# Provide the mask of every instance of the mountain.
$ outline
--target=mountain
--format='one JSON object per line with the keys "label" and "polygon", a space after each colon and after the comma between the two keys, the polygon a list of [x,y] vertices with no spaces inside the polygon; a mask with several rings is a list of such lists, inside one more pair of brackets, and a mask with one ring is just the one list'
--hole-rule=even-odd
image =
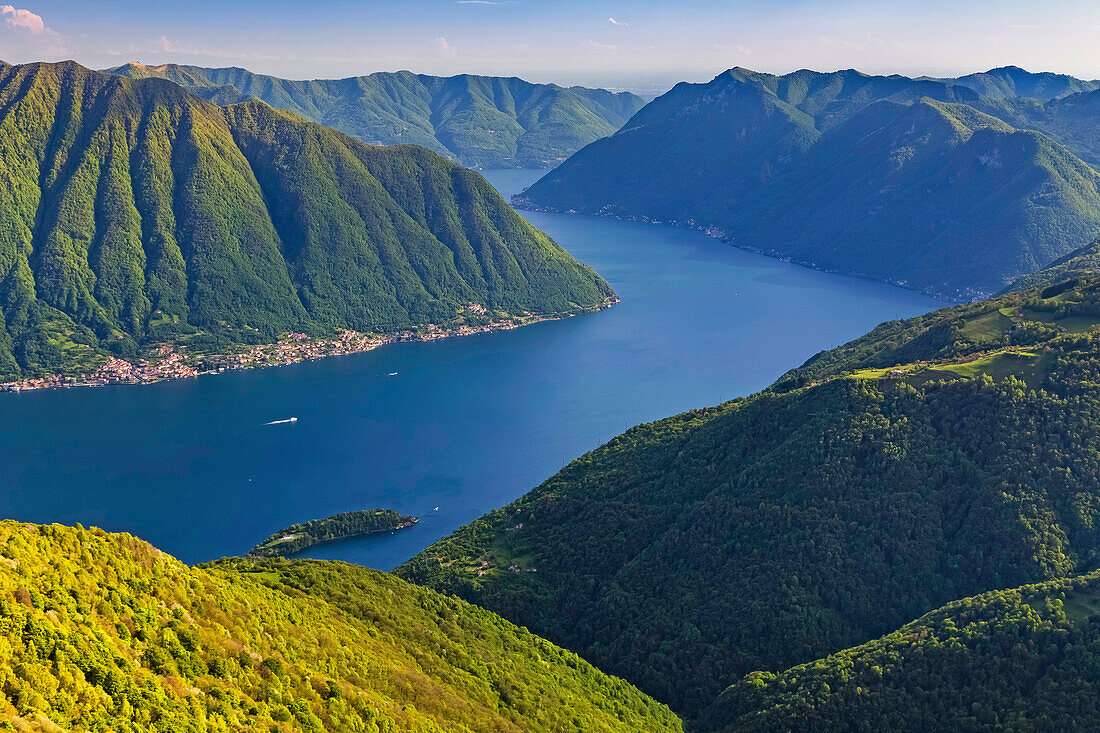
{"label": "mountain", "polygon": [[850,70],[828,74],[802,71],[780,77],[733,68],[706,84],[682,84],[643,108],[616,134],[585,147],[514,200],[518,206],[681,223],[705,229],[737,245],[828,269],[899,283],[947,298],[967,299],[996,292],[1007,283],[1090,241],[1100,230],[1100,175],[1058,142],[1034,131],[1016,129],[999,118],[1029,119],[1035,115],[1017,104],[986,98],[952,81],[866,76]]}
{"label": "mountain", "polygon": [[1057,140],[1095,169],[1100,171],[1100,90],[1077,93],[1043,102],[1030,99],[1020,99],[1006,100],[1001,103],[1002,111],[997,113],[1015,126],[1039,130]]}
{"label": "mountain", "polygon": [[[1021,274],[1035,271],[1066,252],[1067,242],[1076,246],[1100,234],[1100,175],[1044,134],[1016,129],[967,105],[935,102],[926,98],[910,104],[877,101],[824,134],[800,162],[725,209],[732,243],[771,252],[826,269],[846,271],[962,300],[999,290]],[[723,216],[716,208],[710,217]]]}
{"label": "mountain", "polygon": [[134,78],[166,78],[205,98],[224,104],[255,98],[376,145],[407,143],[424,146],[471,167],[551,168],[588,143],[613,133],[645,103],[636,95],[575,86],[566,88],[551,84],[533,84],[517,78],[473,76],[435,77],[402,71],[332,80],[296,81],[253,73],[241,68],[208,68],[171,64],[154,67],[131,63],[107,71]]}
{"label": "mountain", "polygon": [[1097,704],[1100,659],[1100,576],[1096,574],[988,593],[954,602],[927,614],[882,638],[779,673],[755,672],[730,687],[713,707],[702,730],[716,732],[934,730],[977,731],[1030,730],[1094,730],[1100,727],[1100,708]]}
{"label": "mountain", "polygon": [[1006,99],[1016,97],[1024,97],[1047,101],[1082,92],[1094,91],[1100,88],[1100,81],[1083,80],[1068,75],[1046,72],[1034,73],[1015,66],[1006,66],[993,69],[986,72],[975,73],[945,80],[971,89],[985,97]]}
{"label": "mountain", "polygon": [[522,498],[457,530],[397,569],[402,577],[476,602],[621,676],[690,719],[701,715],[726,685],[755,670],[777,672],[876,638],[945,603],[983,591],[1072,576],[1100,563],[1098,456],[1100,421],[1100,275],[1090,275],[881,326],[862,339],[817,356],[761,393],[634,428],[573,462]]}
{"label": "mountain", "polygon": [[1044,288],[1058,283],[1063,284],[1073,282],[1083,276],[1088,276],[1100,270],[1100,239],[1056,260],[1039,272],[1021,277],[1007,288],[1004,292]]}
{"label": "mountain", "polygon": [[321,731],[679,731],[680,723],[669,711],[620,680],[608,677],[577,657],[481,609],[402,582],[391,575],[344,563],[224,560],[204,567],[189,567],[132,536],[90,529],[35,525],[0,521],[0,604],[5,622],[0,630],[0,658],[5,726],[13,730],[229,731],[247,729]]}
{"label": "mountain", "polygon": [[996,298],[939,310],[909,319],[883,323],[865,335],[837,348],[818,353],[801,366],[782,376],[771,388],[775,391],[787,391],[845,373],[884,369],[925,362],[950,362],[1006,346],[1035,347],[1060,332],[1088,332],[1094,321],[1100,321],[1100,312],[1097,308],[1097,275],[1100,271],[1100,239],[1060,259],[1040,272],[1024,276]]}
{"label": "mountain", "polygon": [[531,187],[521,201],[558,210],[681,219],[693,216],[696,210],[710,214],[725,211],[731,200],[747,193],[802,157],[819,139],[822,131],[848,116],[853,109],[879,99],[910,100],[930,95],[950,101],[977,98],[972,91],[939,82],[920,82],[900,77],[869,77],[854,71],[825,74],[807,71],[779,77],[735,67],[706,84],[681,83],[639,111],[618,133],[589,145]]}
{"label": "mountain", "polygon": [[148,345],[177,339],[196,347],[210,342],[255,343],[291,330],[323,335],[345,327],[364,332],[392,332],[427,324],[445,324],[497,315],[561,313],[597,307],[612,291],[601,278],[516,214],[481,176],[414,146],[374,147],[254,100],[221,108],[161,79],[133,80],[66,64],[31,64],[0,69],[0,238],[0,379],[60,371],[81,371],[105,353],[132,355]]}

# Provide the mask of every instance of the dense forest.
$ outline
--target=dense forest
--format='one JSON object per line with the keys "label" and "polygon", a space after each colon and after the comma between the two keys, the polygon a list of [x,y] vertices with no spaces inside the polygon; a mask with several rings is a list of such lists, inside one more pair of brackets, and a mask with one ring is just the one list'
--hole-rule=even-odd
{"label": "dense forest", "polygon": [[466,75],[442,77],[402,72],[382,72],[350,78],[297,81],[259,74],[240,68],[209,68],[171,64],[156,66],[130,63],[107,71],[135,78],[166,78],[194,93],[223,105],[256,98],[278,109],[288,110],[374,145],[417,144],[468,165],[489,168],[547,168],[560,163],[583,146],[617,131],[644,103],[634,94],[579,87],[564,88],[553,84],[534,84],[515,78]]}
{"label": "dense forest", "polygon": [[80,372],[106,355],[133,356],[152,344],[170,341],[197,348],[269,341],[288,331],[322,336],[342,329],[386,334],[427,324],[454,324],[533,313],[556,314],[599,307],[612,293],[604,281],[518,215],[482,177],[418,146],[375,147],[255,101],[220,108],[162,79],[133,80],[68,63],[0,66],[0,209],[0,380],[52,372]]}
{"label": "dense forest", "polygon": [[391,732],[648,731],[681,730],[676,716],[622,681],[606,676],[570,652],[564,651],[484,610],[363,567],[319,561],[222,561],[203,567],[189,567],[133,537],[80,528],[32,525],[8,521],[0,523],[0,706],[10,730],[109,730],[121,733],[259,730]]}
{"label": "dense forest", "polygon": [[[523,207],[675,222],[704,229],[733,244],[823,269],[851,273],[900,284],[954,300],[968,300],[998,292],[1008,283],[1091,241],[1100,231],[1100,176],[1080,155],[1093,162],[1100,94],[1085,82],[997,70],[983,79],[949,80],[865,75],[853,70],[824,73],[801,70],[781,77],[734,67],[705,84],[682,83],[644,107],[616,134],[589,144],[514,200]],[[978,90],[996,89],[1041,94],[1048,98],[983,96]]]}
{"label": "dense forest", "polygon": [[1100,563],[1100,537],[1094,529],[1100,510],[1100,442],[1100,277],[1078,277],[880,327],[868,336],[815,358],[762,393],[634,428],[577,460],[520,499],[456,531],[397,569],[401,576],[473,600],[617,673],[691,719],[701,715],[727,684],[750,671],[779,671],[878,637],[946,602],[980,592],[1081,573]]}
{"label": "dense forest", "polygon": [[700,730],[727,733],[846,731],[852,733],[890,730],[1013,731],[1100,730],[1100,576],[1094,574],[1008,590],[994,591],[948,604],[881,638],[780,673],[754,672],[730,687],[709,712]]}
{"label": "dense forest", "polygon": [[419,520],[415,517],[402,515],[392,509],[376,509],[345,512],[291,526],[273,533],[250,551],[248,556],[258,558],[288,556],[318,544],[335,540],[363,536],[405,528],[414,524]]}

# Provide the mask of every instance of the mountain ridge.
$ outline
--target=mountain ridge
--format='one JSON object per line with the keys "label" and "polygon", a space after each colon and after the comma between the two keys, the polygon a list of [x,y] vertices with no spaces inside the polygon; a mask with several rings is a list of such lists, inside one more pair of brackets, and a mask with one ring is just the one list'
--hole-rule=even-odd
{"label": "mountain ridge", "polygon": [[[987,98],[953,81],[865,75],[852,70],[830,73],[799,71],[781,77],[734,67],[704,84],[681,84],[643,108],[617,134],[588,145],[512,200],[519,207],[671,222],[698,227],[736,245],[832,271],[869,276],[955,300],[989,296],[1013,280],[1092,240],[1100,230],[1100,175],[1050,135],[1053,125],[1013,127],[1033,118],[1037,99],[1027,104]],[[941,117],[981,118],[984,131],[967,146],[948,137],[937,141],[930,119],[913,113],[910,130],[891,130],[888,119],[880,119],[877,154],[866,151],[875,131],[862,124],[884,105],[917,109],[940,104]],[[834,190],[848,198],[842,202],[832,201]],[[935,153],[946,159],[934,166]]]}
{"label": "mountain ridge", "polygon": [[937,729],[996,731],[1012,728],[1053,729],[1087,729],[1100,724],[1100,710],[1096,708],[1095,644],[1100,633],[1100,578],[1095,574],[987,593],[949,603],[878,639],[779,673],[753,672],[727,689],[709,711],[699,730],[721,733],[748,733],[752,731],[930,730]]}
{"label": "mountain ridge", "polygon": [[370,333],[390,333],[429,324],[443,325],[534,313],[549,315],[591,309],[612,295],[608,284],[519,216],[481,176],[416,146],[375,147],[255,100],[221,107],[162,79],[135,80],[92,71],[71,63],[5,67],[0,74],[0,165],[10,185],[0,191],[0,293],[5,326],[0,334],[0,377],[85,371],[89,363],[106,355],[133,356],[146,346],[169,342],[204,348],[273,341],[280,333],[299,332],[320,336],[344,329]]}
{"label": "mountain ridge", "polygon": [[777,672],[871,640],[947,602],[983,591],[1080,574],[1100,562],[1100,543],[1092,517],[1100,498],[1094,479],[1097,457],[1089,446],[1099,436],[1100,278],[1093,274],[882,325],[863,338],[817,356],[756,395],[635,427],[575,461],[519,499],[455,531],[396,569],[401,577],[472,600],[573,650],[667,703],[690,721],[702,716],[727,683],[756,670]]}
{"label": "mountain ridge", "polygon": [[444,78],[402,71],[334,79],[292,80],[254,73],[240,67],[212,68],[171,64],[152,67],[133,62],[103,71],[136,78],[157,77],[173,80],[200,96],[228,103],[253,97],[374,144],[415,143],[474,167],[550,168],[587,143],[614,132],[643,104],[641,99],[629,93],[527,82],[517,77],[492,77],[464,74]]}

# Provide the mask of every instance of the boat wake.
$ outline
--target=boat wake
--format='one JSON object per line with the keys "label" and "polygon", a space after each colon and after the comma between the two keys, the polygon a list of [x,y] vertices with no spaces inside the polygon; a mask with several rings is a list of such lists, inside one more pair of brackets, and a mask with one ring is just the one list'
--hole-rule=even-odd
{"label": "boat wake", "polygon": [[265,425],[272,425],[288,423],[293,423],[297,422],[298,418],[296,417],[291,417],[286,419],[276,420],[265,423]]}

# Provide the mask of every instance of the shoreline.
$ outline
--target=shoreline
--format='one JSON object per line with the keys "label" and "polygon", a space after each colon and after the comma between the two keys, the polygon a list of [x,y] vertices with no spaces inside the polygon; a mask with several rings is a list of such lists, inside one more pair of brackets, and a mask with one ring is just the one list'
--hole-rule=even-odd
{"label": "shoreline", "polygon": [[657,219],[643,215],[620,215],[605,211],[595,212],[579,212],[572,209],[564,211],[553,207],[535,204],[522,193],[511,196],[510,204],[517,210],[551,214],[589,216],[623,222],[670,226],[697,231],[717,240],[730,247],[820,272],[865,280],[890,285],[938,300],[950,305],[960,305],[992,297],[998,293],[991,291],[978,291],[950,294],[931,288],[915,287],[904,281],[896,281],[858,272],[821,267],[812,262],[796,259],[777,250],[766,250],[735,242],[727,232],[716,226],[700,224],[694,220]]}
{"label": "shoreline", "polygon": [[0,393],[19,393],[27,391],[120,385],[144,385],[240,370],[288,365],[330,357],[364,353],[389,344],[425,342],[457,337],[511,330],[538,323],[561,320],[605,310],[620,302],[620,297],[614,295],[605,299],[600,305],[564,313],[545,315],[530,314],[494,321],[478,326],[465,325],[449,327],[432,324],[413,330],[381,335],[346,330],[331,338],[310,338],[304,334],[292,333],[276,342],[249,346],[242,351],[220,354],[189,354],[184,346],[164,344],[155,348],[144,357],[130,361],[114,357],[90,372],[74,376],[52,375],[0,383]]}

